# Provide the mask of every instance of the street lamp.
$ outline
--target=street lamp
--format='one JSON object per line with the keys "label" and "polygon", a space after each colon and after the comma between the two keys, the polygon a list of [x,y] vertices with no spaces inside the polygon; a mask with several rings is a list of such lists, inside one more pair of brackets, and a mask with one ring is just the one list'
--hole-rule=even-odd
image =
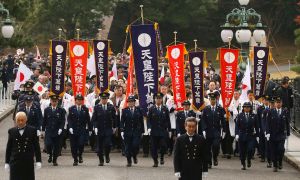
{"label": "street lamp", "polygon": [[1,13],[5,13],[6,14],[6,18],[3,22],[2,20],[2,26],[1,31],[4,38],[11,38],[13,36],[14,32],[14,27],[12,26],[12,22],[9,17],[9,11],[6,9],[4,7],[2,3],[0,3],[0,11]]}
{"label": "street lamp", "polygon": [[[246,7],[249,3],[250,0],[238,0],[240,5],[240,8],[234,8],[230,13],[226,15],[226,23],[220,27],[224,29],[221,32],[221,38],[224,43],[230,43],[230,41],[233,37],[234,32],[232,31],[235,30],[235,37],[237,42],[241,44],[241,55],[245,61],[248,57],[248,51],[245,49],[248,49],[249,45],[249,43],[252,37],[259,45],[265,37],[266,35],[264,30],[265,26],[262,25],[261,20],[261,15],[256,12],[253,8],[247,9],[246,8]],[[244,63],[240,66],[245,67]],[[253,29],[253,34],[252,32]]]}

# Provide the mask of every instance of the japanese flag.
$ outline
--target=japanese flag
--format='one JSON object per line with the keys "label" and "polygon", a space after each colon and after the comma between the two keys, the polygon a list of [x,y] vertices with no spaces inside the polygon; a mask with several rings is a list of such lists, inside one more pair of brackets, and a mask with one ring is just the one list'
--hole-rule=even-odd
{"label": "japanese flag", "polygon": [[33,75],[33,72],[25,65],[21,62],[19,66],[15,81],[14,88],[14,90],[18,90],[21,84],[25,84],[26,81],[30,79],[31,75]]}
{"label": "japanese flag", "polygon": [[242,93],[240,97],[240,102],[244,103],[244,102],[248,101],[247,91],[250,90],[251,90],[251,79],[250,75],[251,71],[251,67],[249,62],[249,58],[247,61],[248,62],[246,68],[246,70],[244,76],[242,80]]}
{"label": "japanese flag", "polygon": [[41,57],[38,46],[36,46],[36,56],[35,60],[37,61],[41,61]]}
{"label": "japanese flag", "polygon": [[116,60],[115,60],[113,65],[112,70],[110,74],[110,77],[114,77],[117,81],[118,80],[117,71],[117,69]]}
{"label": "japanese flag", "polygon": [[90,55],[87,62],[87,69],[90,73],[89,77],[90,75],[90,77],[94,75],[96,75],[96,67],[95,62],[94,53]]}
{"label": "japanese flag", "polygon": [[161,74],[159,80],[160,83],[163,84],[164,84],[165,79],[165,75],[164,64],[162,67]]}
{"label": "japanese flag", "polygon": [[47,91],[47,87],[46,89],[40,82],[38,82],[33,86],[33,90],[35,91],[40,95],[41,95]]}

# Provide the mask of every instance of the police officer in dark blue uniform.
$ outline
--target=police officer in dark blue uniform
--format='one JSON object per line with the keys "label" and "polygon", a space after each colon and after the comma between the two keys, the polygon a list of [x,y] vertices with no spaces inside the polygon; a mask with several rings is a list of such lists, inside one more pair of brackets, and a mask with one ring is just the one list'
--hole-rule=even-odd
{"label": "police officer in dark blue uniform", "polygon": [[182,135],[186,133],[185,124],[185,122],[186,118],[191,117],[196,117],[196,113],[192,110],[190,110],[190,105],[191,105],[190,101],[187,100],[183,102],[182,105],[184,109],[183,111],[179,111],[176,115],[176,130],[177,136],[178,136]]}
{"label": "police officer in dark blue uniform", "polygon": [[42,113],[40,107],[34,104],[33,103],[33,96],[27,95],[24,100],[25,100],[25,103],[19,106],[18,111],[19,112],[21,111],[26,113],[28,121],[27,120],[27,125],[31,126],[36,128],[37,132],[37,135],[40,136],[41,132],[40,134],[42,123]]}
{"label": "police officer in dark blue uniform", "polygon": [[99,159],[99,166],[103,166],[104,164],[104,159],[103,155],[105,154],[105,159],[107,164],[111,161],[109,156],[112,144],[112,137],[113,133],[116,129],[116,113],[115,109],[113,105],[108,103],[109,93],[105,92],[101,92],[103,93],[100,93],[101,102],[94,107],[94,111],[92,117],[92,121],[94,128],[95,135],[97,136],[98,140],[98,147],[97,151]]}
{"label": "police officer in dark blue uniform", "polygon": [[245,102],[243,105],[243,112],[238,115],[237,117],[235,131],[236,136],[235,134],[236,141],[238,141],[239,142],[240,158],[242,166],[241,170],[246,170],[246,166],[245,162],[247,157],[247,167],[250,168],[251,166],[251,160],[255,149],[255,145],[256,137],[258,137],[259,136],[258,131],[259,133],[257,117],[256,115],[252,113],[252,106],[250,102]]}
{"label": "police officer in dark blue uniform", "polygon": [[273,163],[273,171],[277,173],[278,169],[282,169],[282,162],[285,150],[284,145],[285,141],[288,136],[290,136],[290,117],[289,112],[287,107],[283,107],[282,104],[282,99],[279,97],[277,97],[275,105],[275,108],[271,110],[267,117],[266,134],[267,141],[270,141],[271,149],[271,155]]}
{"label": "police officer in dark blue uniform", "polygon": [[137,164],[138,160],[137,159],[137,154],[138,154],[141,137],[144,132],[144,128],[143,115],[142,111],[139,107],[135,107],[135,97],[133,96],[129,96],[127,101],[128,103],[128,107],[122,110],[122,113],[120,125],[121,135],[124,140],[125,145],[125,149],[127,160],[127,167],[131,167],[132,163],[131,157],[133,159],[134,164]]}
{"label": "police officer in dark blue uniform", "polygon": [[75,98],[75,105],[70,107],[69,110],[68,119],[67,117],[68,122],[68,126],[70,135],[70,138],[71,150],[74,161],[73,166],[77,166],[79,161],[79,163],[83,163],[82,152],[83,154],[86,134],[86,129],[88,129],[90,134],[92,129],[91,124],[88,108],[83,104],[84,97],[80,94],[77,94]]}
{"label": "police officer in dark blue uniform", "polygon": [[163,93],[157,93],[155,94],[154,95],[155,101],[155,105],[154,105],[149,109],[147,122],[148,132],[149,133],[150,133],[152,144],[152,157],[154,161],[154,163],[153,167],[158,167],[158,150],[160,147],[160,164],[163,165],[164,163],[164,154],[166,153],[167,147],[167,138],[171,136],[171,128],[169,112],[168,108],[162,104]]}
{"label": "police officer in dark blue uniform", "polygon": [[209,158],[208,167],[211,168],[212,164],[212,158],[213,160],[214,166],[218,166],[218,158],[220,146],[221,134],[221,129],[226,129],[225,110],[221,106],[216,104],[216,95],[215,93],[211,93],[209,94],[210,100],[210,105],[205,107],[203,110],[202,115],[201,123],[203,136],[206,138],[207,145]]}
{"label": "police officer in dark blue uniform", "polygon": [[262,120],[262,125],[263,123],[265,128],[264,131],[265,138],[264,136],[265,142],[265,156],[267,159],[267,168],[271,168],[272,167],[271,150],[271,145],[266,136],[266,132],[267,120],[269,115],[271,111],[271,110],[275,108],[275,99],[278,97],[273,96],[269,96],[269,100],[268,98],[269,103],[269,107],[265,109],[264,113],[263,111]]}
{"label": "police officer in dark blue uniform", "polygon": [[62,108],[58,106],[58,104],[59,96],[55,95],[50,95],[50,100],[51,106],[47,107],[44,111],[44,117],[43,121],[42,130],[45,131],[45,143],[49,157],[48,161],[49,163],[53,162],[53,165],[55,166],[59,165],[57,163],[57,156],[58,158],[60,148],[59,147],[60,142],[60,138],[62,131],[63,127],[64,129],[66,111]]}
{"label": "police officer in dark blue uniform", "polygon": [[40,105],[40,100],[39,96],[33,89],[34,84],[35,84],[32,80],[28,80],[24,85],[25,90],[24,93],[22,93],[19,97],[18,103],[19,102],[21,104],[25,102],[25,99],[27,95],[31,95],[33,98],[33,103],[38,106]]}

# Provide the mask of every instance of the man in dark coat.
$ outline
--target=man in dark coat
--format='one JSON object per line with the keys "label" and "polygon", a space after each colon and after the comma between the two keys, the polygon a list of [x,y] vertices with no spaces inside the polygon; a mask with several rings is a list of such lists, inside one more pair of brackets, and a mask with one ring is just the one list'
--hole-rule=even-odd
{"label": "man in dark coat", "polygon": [[197,122],[195,117],[188,117],[185,121],[185,125],[186,133],[181,135],[177,140],[175,146],[174,155],[174,159],[173,163],[174,163],[175,176],[181,180],[202,180],[202,172],[206,178],[208,170],[207,165],[207,152],[205,144],[205,139],[200,135],[196,133],[197,126]]}
{"label": "man in dark coat", "polygon": [[128,103],[128,107],[122,110],[122,115],[120,124],[121,136],[124,140],[125,145],[125,149],[127,160],[127,167],[131,167],[132,163],[131,157],[133,159],[134,164],[137,164],[138,160],[137,159],[137,154],[138,154],[141,137],[144,132],[144,126],[143,115],[142,111],[139,107],[135,107],[135,97],[133,96],[129,96],[127,101]]}
{"label": "man in dark coat", "polygon": [[163,165],[164,163],[164,154],[166,153],[167,147],[167,140],[171,135],[171,128],[169,112],[168,108],[162,104],[163,93],[157,93],[154,95],[155,99],[155,105],[154,105],[149,109],[147,122],[148,132],[150,134],[152,143],[152,156],[154,163],[153,167],[158,167],[158,150],[160,147],[160,164]]}
{"label": "man in dark coat", "polygon": [[267,141],[270,141],[271,149],[271,156],[273,163],[273,171],[277,173],[278,169],[282,169],[282,162],[285,150],[284,145],[285,141],[288,136],[290,136],[290,117],[288,109],[282,105],[282,99],[279,97],[277,97],[275,105],[276,108],[272,109],[268,115],[267,120],[266,131],[266,135]]}
{"label": "man in dark coat", "polygon": [[294,98],[293,94],[293,90],[289,85],[289,78],[287,77],[285,77],[282,79],[281,86],[276,89],[275,94],[276,96],[281,98],[282,102],[282,106],[283,108],[287,108],[290,111],[291,108],[293,108],[293,98]]}
{"label": "man in dark coat", "polygon": [[16,122],[17,126],[8,130],[8,140],[6,149],[5,168],[6,171],[10,171],[10,180],[35,180],[34,165],[34,156],[36,159],[36,169],[41,169],[41,154],[39,142],[37,134],[36,129],[30,126],[26,125],[27,119],[25,112],[18,112],[16,115]]}
{"label": "man in dark coat", "polygon": [[1,79],[3,86],[3,90],[1,95],[0,93],[0,97],[2,94],[2,98],[6,98],[7,100],[7,91],[9,79],[8,65],[6,63],[3,68],[1,74],[0,72],[1,77],[0,75],[0,81]]}
{"label": "man in dark coat", "polygon": [[111,150],[112,142],[112,136],[116,130],[116,112],[114,107],[112,104],[108,103],[109,93],[105,92],[101,93],[100,92],[101,103],[96,105],[94,109],[92,117],[92,121],[94,128],[95,135],[97,136],[98,140],[98,147],[97,151],[99,159],[99,166],[103,166],[104,164],[104,153],[105,155],[106,164],[110,162],[110,158],[109,155]]}
{"label": "man in dark coat", "polygon": [[59,154],[60,149],[59,144],[60,146],[60,140],[63,127],[64,129],[66,111],[62,108],[58,106],[58,102],[59,96],[55,95],[51,95],[53,96],[50,96],[50,100],[51,106],[47,107],[44,111],[44,117],[43,121],[42,130],[45,131],[45,144],[47,149],[47,153],[49,154],[48,164],[49,163],[53,162],[53,166],[57,166],[57,158]]}
{"label": "man in dark coat", "polygon": [[216,94],[214,93],[210,93],[209,96],[211,105],[205,107],[202,114],[201,124],[203,137],[206,139],[209,159],[209,163],[208,165],[210,169],[212,165],[212,158],[213,160],[214,166],[218,166],[218,158],[220,146],[221,134],[221,129],[226,129],[225,110],[221,106],[216,104]]}
{"label": "man in dark coat", "polygon": [[86,129],[88,129],[90,135],[92,130],[89,112],[89,110],[83,103],[84,98],[81,94],[77,94],[79,95],[76,95],[75,100],[76,105],[72,106],[69,108],[69,112],[67,120],[68,120],[68,125],[70,136],[70,140],[72,156],[74,160],[73,166],[77,166],[79,161],[79,163],[83,163],[82,152],[83,154],[86,134]]}
{"label": "man in dark coat", "polygon": [[259,131],[258,124],[256,115],[252,113],[251,107],[252,107],[251,103],[246,101],[243,105],[243,112],[238,115],[237,117],[235,131],[235,137],[239,144],[240,156],[240,158],[242,166],[241,170],[246,170],[246,164],[245,162],[247,158],[247,167],[250,168],[251,166],[251,160],[253,156],[254,152],[256,136],[258,139],[259,135],[258,133]]}

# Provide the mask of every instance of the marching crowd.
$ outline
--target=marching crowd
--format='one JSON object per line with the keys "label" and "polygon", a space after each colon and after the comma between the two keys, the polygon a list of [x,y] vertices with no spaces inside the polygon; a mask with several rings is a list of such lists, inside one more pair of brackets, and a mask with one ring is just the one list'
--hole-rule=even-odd
{"label": "marching crowd", "polygon": [[[164,164],[164,155],[174,156],[174,162],[175,176],[182,179],[199,179],[203,176],[207,176],[208,170],[214,166],[218,166],[220,150],[222,151],[222,156],[229,159],[233,156],[240,156],[242,171],[252,166],[251,161],[257,153],[262,162],[266,162],[266,168],[273,168],[274,173],[282,168],[282,161],[284,153],[284,144],[286,139],[290,134],[290,110],[293,106],[293,96],[288,77],[284,77],[279,86],[272,81],[269,73],[267,76],[264,96],[257,101],[252,90],[247,91],[247,101],[240,100],[242,86],[241,81],[243,77],[242,71],[238,71],[236,89],[231,104],[227,110],[222,107],[220,84],[221,78],[210,63],[206,70],[204,81],[204,105],[201,111],[194,111],[191,106],[192,101],[190,84],[186,82],[187,100],[182,103],[184,110],[176,111],[171,89],[171,80],[168,72],[166,72],[164,82],[160,82],[159,91],[153,95],[154,104],[148,111],[147,116],[143,116],[142,110],[138,104],[138,94],[135,86],[133,96],[125,97],[128,57],[116,56],[110,57],[110,63],[118,61],[118,79],[111,77],[109,91],[100,93],[96,87],[96,76],[87,76],[86,94],[73,96],[70,74],[66,72],[66,79],[65,93],[61,96],[51,94],[47,91],[43,94],[36,93],[32,88],[37,81],[49,88],[51,78],[49,61],[45,60],[38,62],[23,58],[10,56],[3,63],[1,79],[4,84],[14,79],[13,75],[18,64],[21,60],[31,68],[33,72],[32,78],[13,93],[13,99],[17,100],[16,116],[15,118],[17,127],[10,129],[6,153],[5,168],[10,169],[11,177],[19,178],[14,174],[23,175],[32,172],[34,177],[33,157],[27,161],[17,154],[36,156],[37,167],[41,167],[40,147],[37,140],[33,135],[44,138],[44,150],[48,155],[48,162],[57,167],[59,157],[63,148],[67,146],[66,141],[69,137],[74,167],[83,162],[84,148],[89,145],[91,149],[96,152],[99,159],[99,166],[109,163],[111,150],[119,151],[127,158],[127,168],[138,163],[137,154],[141,151],[144,157],[152,156],[154,168]],[[185,81],[189,82],[189,71],[187,67]],[[22,164],[16,167],[16,163]]]}

